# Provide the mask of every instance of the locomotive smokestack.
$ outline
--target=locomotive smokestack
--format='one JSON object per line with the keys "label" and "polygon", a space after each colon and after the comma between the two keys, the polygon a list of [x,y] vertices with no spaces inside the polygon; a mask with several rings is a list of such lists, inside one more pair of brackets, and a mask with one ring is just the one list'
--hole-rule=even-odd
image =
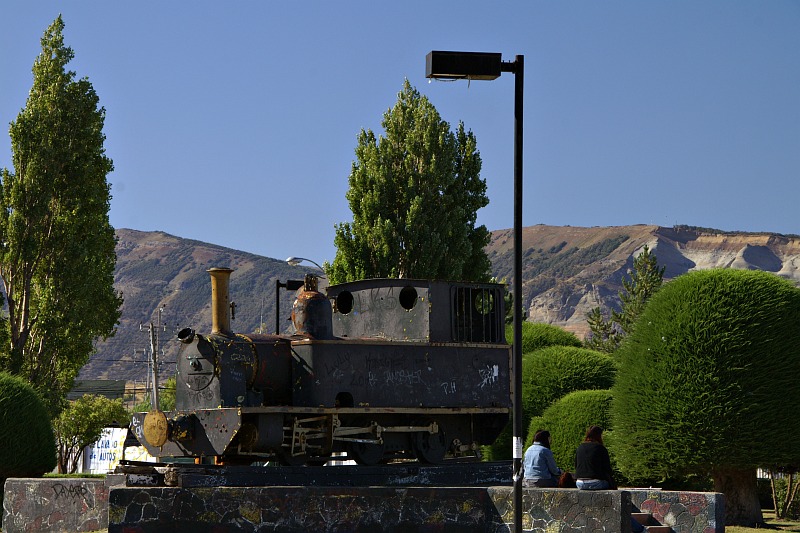
{"label": "locomotive smokestack", "polygon": [[211,275],[212,293],[212,334],[231,334],[230,323],[229,281],[229,277],[233,270],[228,268],[212,268],[206,271]]}

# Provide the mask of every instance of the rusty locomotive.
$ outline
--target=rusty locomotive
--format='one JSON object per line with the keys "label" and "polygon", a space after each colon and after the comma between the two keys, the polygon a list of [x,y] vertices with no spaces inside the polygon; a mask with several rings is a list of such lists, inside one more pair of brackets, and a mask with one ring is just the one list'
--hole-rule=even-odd
{"label": "rusty locomotive", "polygon": [[175,411],[135,413],[132,423],[133,432],[152,456],[212,458],[227,464],[273,460],[285,465],[323,464],[336,454],[367,466],[405,457],[433,465],[455,457],[478,457],[480,445],[492,443],[508,422],[511,402],[510,348],[505,338],[503,285],[398,279],[372,279],[331,286],[322,295],[313,276],[306,277],[292,308],[293,335],[242,335],[230,331],[229,269],[211,268],[212,332],[206,336],[186,327],[177,334],[181,347],[177,362]]}

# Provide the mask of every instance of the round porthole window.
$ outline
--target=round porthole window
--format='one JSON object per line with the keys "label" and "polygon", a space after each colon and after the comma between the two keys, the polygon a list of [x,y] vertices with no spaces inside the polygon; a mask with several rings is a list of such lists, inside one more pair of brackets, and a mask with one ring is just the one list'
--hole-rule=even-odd
{"label": "round porthole window", "polygon": [[336,298],[335,302],[336,306],[336,311],[342,314],[349,314],[353,309],[354,300],[352,294],[348,291],[342,291]]}
{"label": "round porthole window", "polygon": [[417,292],[415,288],[411,286],[405,286],[401,291],[399,297],[399,301],[402,308],[408,311],[412,309],[416,305],[417,299]]}

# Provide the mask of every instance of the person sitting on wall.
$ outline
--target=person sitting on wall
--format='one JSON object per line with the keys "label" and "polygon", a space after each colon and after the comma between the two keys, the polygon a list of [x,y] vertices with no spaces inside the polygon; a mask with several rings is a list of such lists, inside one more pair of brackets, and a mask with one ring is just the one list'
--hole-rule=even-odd
{"label": "person sitting on wall", "polygon": [[616,489],[613,477],[609,454],[602,440],[602,428],[598,426],[592,426],[587,430],[584,441],[577,448],[575,463],[575,473],[577,489],[591,490]]}
{"label": "person sitting on wall", "polygon": [[[602,436],[603,429],[598,426],[591,426],[587,431],[584,441],[579,446],[576,453],[575,466],[576,488],[583,490],[589,490],[618,489],[613,478],[613,474],[609,454],[603,443]],[[633,533],[640,533],[644,531],[644,527],[631,516],[631,525]]]}
{"label": "person sitting on wall", "polygon": [[535,434],[533,444],[526,450],[523,460],[523,469],[524,473],[523,486],[528,487],[538,487],[542,488],[553,487],[557,487],[559,478],[562,472],[557,466],[552,452],[550,449],[551,443],[551,439],[549,431],[543,430],[538,430]]}

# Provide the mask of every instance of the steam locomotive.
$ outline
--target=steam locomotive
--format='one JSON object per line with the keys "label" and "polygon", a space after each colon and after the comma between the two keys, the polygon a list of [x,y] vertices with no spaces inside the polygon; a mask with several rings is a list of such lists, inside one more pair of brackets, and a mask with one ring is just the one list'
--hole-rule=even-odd
{"label": "steam locomotive", "polygon": [[324,464],[335,454],[368,466],[403,457],[434,465],[450,458],[479,456],[479,446],[492,443],[508,422],[511,402],[510,370],[511,350],[505,339],[503,285],[400,279],[371,279],[330,286],[323,295],[314,276],[307,276],[293,303],[292,320],[296,332],[291,335],[242,335],[230,331],[229,279],[232,269],[211,268],[212,330],[207,336],[186,327],[177,334],[181,347],[177,362],[176,410],[135,413],[131,426],[134,434],[151,455],[159,457],[211,457],[226,464],[277,461],[285,465]]}

